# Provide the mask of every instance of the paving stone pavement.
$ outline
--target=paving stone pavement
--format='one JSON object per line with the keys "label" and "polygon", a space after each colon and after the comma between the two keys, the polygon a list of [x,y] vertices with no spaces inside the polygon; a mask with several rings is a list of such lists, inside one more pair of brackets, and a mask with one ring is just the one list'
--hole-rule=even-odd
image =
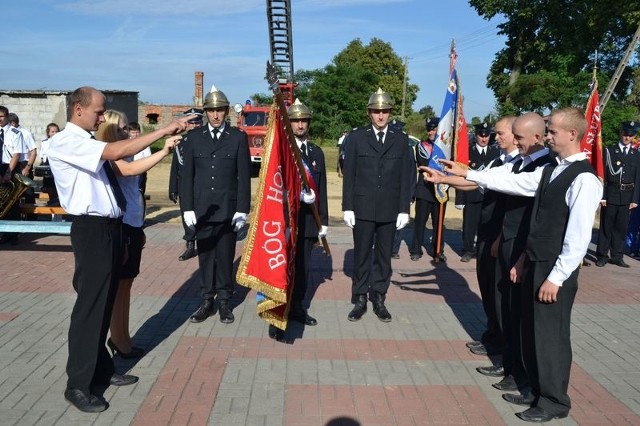
{"label": "paving stone pavement", "polygon": [[[134,340],[148,351],[140,361],[116,360],[117,371],[141,376],[134,386],[106,389],[104,396],[111,406],[101,414],[83,414],[64,401],[68,322],[75,295],[71,286],[73,259],[68,236],[22,235],[19,246],[0,246],[0,361],[0,425],[283,425],[290,426],[475,424],[522,424],[513,414],[522,408],[507,404],[490,384],[498,380],[477,374],[476,367],[490,364],[490,358],[470,354],[464,343],[482,333],[484,319],[475,278],[475,262],[459,262],[460,235],[455,231],[446,231],[448,264],[431,265],[429,255],[413,263],[403,241],[400,260],[393,260],[394,273],[386,304],[393,316],[392,323],[380,323],[370,309],[360,322],[348,322],[352,247],[351,230],[339,225],[330,227],[331,257],[314,252],[310,313],[318,319],[317,327],[294,326],[288,333],[294,344],[281,344],[268,338],[266,324],[255,314],[255,294],[238,285],[234,300],[235,324],[223,325],[215,316],[198,325],[187,320],[199,303],[196,259],[180,262],[176,258],[183,248],[181,225],[161,222],[148,227],[141,271],[132,288],[131,323]],[[626,270],[612,265],[583,267],[572,323],[574,359],[570,387],[573,407],[568,418],[550,424],[589,424],[640,425],[640,262],[627,258],[632,267]],[[240,254],[243,242],[238,242],[236,256]],[[407,240],[411,232],[408,228],[402,236]]]}

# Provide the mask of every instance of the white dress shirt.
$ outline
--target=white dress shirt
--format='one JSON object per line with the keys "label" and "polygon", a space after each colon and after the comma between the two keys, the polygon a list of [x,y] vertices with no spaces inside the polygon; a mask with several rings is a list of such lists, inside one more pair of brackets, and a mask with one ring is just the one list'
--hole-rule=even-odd
{"label": "white dress shirt", "polygon": [[9,164],[14,154],[21,153],[25,150],[23,137],[21,132],[17,129],[8,124],[3,127],[4,143],[1,156],[1,163],[5,164]]}
{"label": "white dress shirt", "polygon": [[91,134],[69,121],[63,130],[51,138],[48,156],[51,169],[53,173],[61,205],[68,214],[75,215],[89,215],[116,218],[122,216],[122,212],[118,205],[106,173],[103,168],[104,161],[101,157],[107,143],[90,138]]}
{"label": "white dress shirt", "polygon": [[383,145],[386,138],[386,137],[388,130],[388,126],[381,130],[372,125],[372,129],[373,129],[376,140],[378,140],[378,134],[379,132],[383,132]]}
{"label": "white dress shirt", "polygon": [[[590,243],[595,214],[602,196],[603,188],[598,178],[592,173],[581,173],[576,177],[567,190],[565,197],[565,202],[569,208],[569,218],[561,252],[557,259],[553,268],[547,279],[559,287],[581,263]],[[534,197],[540,183],[544,167],[539,167],[534,172],[513,174],[506,180],[502,174],[484,173],[471,170],[467,171],[467,179],[476,183],[481,187],[513,195]],[[557,158],[558,163],[551,175],[551,181],[566,169],[573,162],[586,159],[586,153],[578,153],[563,159]]]}

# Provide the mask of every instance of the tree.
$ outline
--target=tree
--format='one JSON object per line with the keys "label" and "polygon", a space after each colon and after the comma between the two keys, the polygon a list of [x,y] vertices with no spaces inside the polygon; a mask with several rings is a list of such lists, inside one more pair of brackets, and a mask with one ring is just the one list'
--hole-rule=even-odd
{"label": "tree", "polygon": [[[506,47],[496,54],[487,81],[498,101],[500,113],[512,113],[527,110],[541,110],[571,104],[585,89],[582,83],[592,66],[592,58],[596,48],[599,53],[601,71],[611,75],[637,27],[640,16],[640,0],[630,0],[623,2],[616,0],[470,0],[469,4],[477,10],[478,14],[488,20],[498,15],[504,16],[506,21],[497,25],[501,33],[507,37]],[[620,82],[616,91],[618,98],[624,97],[630,86],[630,73],[628,69]]]}

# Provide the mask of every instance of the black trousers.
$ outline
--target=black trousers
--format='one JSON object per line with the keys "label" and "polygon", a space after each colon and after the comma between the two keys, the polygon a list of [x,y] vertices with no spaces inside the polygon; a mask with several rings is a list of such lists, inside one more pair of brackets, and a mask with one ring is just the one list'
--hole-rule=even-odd
{"label": "black trousers", "polygon": [[114,372],[114,364],[105,346],[114,301],[117,289],[120,265],[122,260],[121,221],[117,219],[112,219],[94,216],[75,216],[72,223],[70,236],[75,262],[73,285],[77,298],[71,314],[68,341],[69,354],[66,369],[68,377],[67,387],[80,389],[89,393],[92,386],[108,384]]}
{"label": "black trousers", "polygon": [[186,241],[196,241],[195,228],[191,228],[186,225],[183,218],[184,216],[184,209],[183,211],[181,204],[180,206],[181,222],[184,230],[184,234],[183,239]]}
{"label": "black trousers", "polygon": [[629,204],[621,205],[614,205],[609,204],[601,209],[600,225],[597,249],[598,257],[607,257],[610,251],[612,261],[619,261],[623,259],[625,240],[629,222],[630,213]]}
{"label": "black trousers", "polygon": [[236,235],[230,221],[206,223],[197,227],[197,244],[199,267],[201,282],[201,296],[203,300],[213,299],[217,293],[218,300],[229,300],[233,293],[233,265],[235,254]]}
{"label": "black trousers", "polygon": [[478,254],[476,272],[478,282],[484,311],[487,318],[487,328],[482,337],[481,341],[486,344],[492,344],[498,346],[502,344],[503,340],[500,324],[500,313],[496,305],[496,257],[491,256],[491,241],[485,241],[483,240],[478,242]]}
{"label": "black trousers", "polygon": [[290,309],[299,311],[303,309],[303,302],[308,286],[308,285],[312,278],[310,265],[312,251],[317,238],[309,238],[302,236],[299,233],[296,243],[295,271],[294,286],[291,298]]}
{"label": "black trousers", "polygon": [[[393,242],[395,231],[395,222],[377,222],[357,219],[353,230],[354,244],[354,275],[352,283],[352,295],[362,295],[373,292],[385,295],[390,284],[391,268],[391,258]],[[373,263],[372,260],[372,250],[373,252]]]}
{"label": "black trousers", "polygon": [[536,399],[534,404],[553,414],[560,414],[568,412],[571,406],[570,398],[567,393],[569,383],[572,354],[570,335],[571,313],[578,287],[578,268],[572,273],[559,290],[556,303],[538,303],[537,295],[540,287],[553,267],[554,261],[535,262],[527,261],[525,265],[525,277],[522,289],[523,304],[522,327],[522,350],[526,368]]}
{"label": "black trousers", "polygon": [[502,362],[506,375],[512,375],[520,389],[529,386],[529,380],[526,372],[522,355],[521,330],[522,303],[522,283],[513,283],[510,278],[510,271],[522,252],[522,246],[516,247],[516,239],[501,240],[498,255],[499,253],[496,269],[496,305],[500,310],[500,325],[505,345],[502,355]]}
{"label": "black trousers", "polygon": [[[425,228],[429,216],[431,216],[432,232],[432,252],[435,256],[436,250],[436,234],[439,224],[439,214],[440,208],[446,209],[446,204],[441,204],[436,201],[434,202],[423,199],[416,199],[415,206],[414,231],[413,240],[410,249],[410,254],[417,254],[422,255],[422,248],[424,241]],[[439,253],[442,253],[444,249],[444,238],[441,237]]]}
{"label": "black trousers", "polygon": [[465,204],[463,212],[463,228],[462,232],[463,242],[463,253],[476,253],[475,244],[475,238],[477,234],[481,216],[482,204],[481,202],[470,202]]}

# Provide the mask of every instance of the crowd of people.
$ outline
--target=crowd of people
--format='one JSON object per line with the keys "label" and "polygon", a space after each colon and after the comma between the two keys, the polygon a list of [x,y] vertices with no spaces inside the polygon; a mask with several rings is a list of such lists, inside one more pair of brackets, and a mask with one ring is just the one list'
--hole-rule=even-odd
{"label": "crowd of people", "polygon": [[[399,232],[409,224],[411,205],[415,202],[414,227],[409,248],[411,261],[421,260],[425,246],[425,228],[430,215],[433,235],[427,251],[438,262],[447,262],[442,235],[435,236],[446,207],[435,198],[435,185],[445,184],[456,189],[455,206],[463,211],[461,262],[476,260],[476,273],[487,323],[481,338],[467,344],[471,352],[482,355],[501,355],[499,363],[477,369],[479,373],[501,379],[492,386],[507,392],[502,397],[510,403],[530,407],[517,415],[524,421],[542,422],[567,416],[571,406],[567,392],[571,363],[570,316],[577,289],[578,272],[591,240],[591,231],[597,208],[601,206],[596,266],[612,264],[628,268],[622,257],[625,249],[638,254],[640,219],[635,215],[640,189],[640,155],[631,143],[638,130],[637,122],[622,122],[619,144],[606,148],[604,189],[579,146],[587,124],[583,114],[573,107],[553,111],[547,120],[535,113],[503,117],[496,122],[475,125],[475,143],[470,145],[468,165],[440,159],[447,173],[429,167],[439,120],[433,117],[426,118],[427,139],[412,147],[407,134],[390,122],[394,104],[388,93],[380,89],[371,95],[366,107],[370,122],[345,134],[341,143],[342,210],[345,224],[353,230],[354,262],[351,294],[353,307],[347,314],[348,321],[358,321],[366,314],[369,301],[377,318],[385,323],[393,320],[386,301]],[[125,114],[105,108],[105,95],[90,87],[81,87],[71,94],[68,122],[63,130],[51,122],[40,155],[40,162],[51,165],[59,202],[72,220],[71,241],[75,259],[73,286],[78,295],[71,316],[65,398],[82,412],[101,412],[109,405],[93,391],[99,385],[133,385],[139,378],[115,373],[112,356],[137,359],[146,353],[129,335],[130,288],[139,271],[144,238],[144,173],[168,155],[172,155],[168,197],[180,207],[186,248],[177,260],[198,259],[201,302],[189,321],[199,324],[217,312],[222,324],[235,322],[230,301],[234,291],[233,265],[237,235],[246,224],[251,204],[251,168],[247,135],[228,123],[229,102],[225,94],[214,86],[205,98],[202,109],[190,108],[182,117],[150,133],[142,134],[138,123],[128,123]],[[319,323],[303,306],[311,276],[311,254],[318,239],[328,234],[327,178],[324,152],[311,139],[312,112],[298,100],[288,108],[292,131],[315,190],[300,193],[294,286],[287,319],[309,326]],[[17,172],[29,174],[36,158],[35,145],[9,110],[0,106],[0,142],[3,182]],[[284,343],[286,332],[270,325],[268,336]],[[154,154],[147,148],[159,138],[165,138],[164,148]],[[318,227],[309,205],[316,204],[322,223]]]}

